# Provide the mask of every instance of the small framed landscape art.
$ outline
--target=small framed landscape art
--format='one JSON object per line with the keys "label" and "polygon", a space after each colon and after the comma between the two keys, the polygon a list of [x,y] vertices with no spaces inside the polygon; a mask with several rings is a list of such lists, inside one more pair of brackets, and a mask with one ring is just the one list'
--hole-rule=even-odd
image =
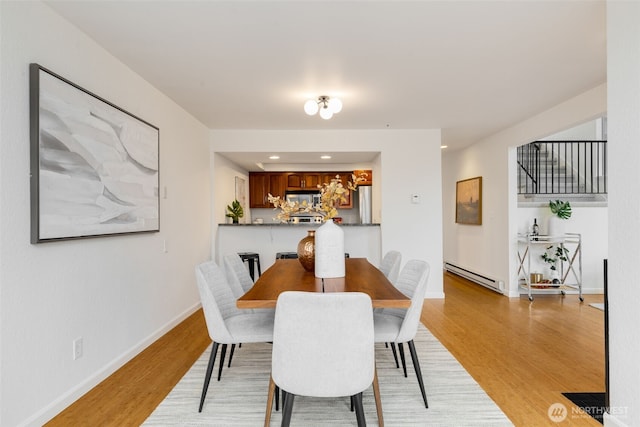
{"label": "small framed landscape art", "polygon": [[478,225],[482,225],[482,176],[459,181],[456,184],[456,223],[463,224]]}
{"label": "small framed landscape art", "polygon": [[159,231],[159,129],[152,125],[37,64],[30,64],[30,108],[31,230],[31,243],[122,234]]}

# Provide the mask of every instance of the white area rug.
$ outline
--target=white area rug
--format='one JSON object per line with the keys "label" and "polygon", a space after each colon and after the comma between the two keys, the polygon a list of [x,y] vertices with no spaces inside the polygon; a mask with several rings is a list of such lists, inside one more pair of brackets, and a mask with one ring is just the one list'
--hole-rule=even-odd
{"label": "white area rug", "polygon": [[592,303],[589,305],[600,310],[604,311],[605,307],[604,303]]}
{"label": "white area rug", "polygon": [[[417,349],[426,389],[429,409],[424,406],[408,349],[405,344],[408,379],[403,376],[402,370],[395,367],[391,350],[382,344],[376,346],[377,365],[385,423],[388,427],[401,426],[512,426],[511,422],[460,364],[428,330],[421,326],[414,341]],[[242,348],[236,349],[231,368],[224,367],[221,382],[216,381],[218,359],[202,412],[198,414],[198,406],[211,347],[206,351],[144,423],[145,426],[263,426],[271,359],[271,344],[243,344]],[[355,413],[350,411],[350,398],[322,399],[295,397],[291,426],[357,426]],[[372,389],[368,389],[363,396],[367,425],[378,426]],[[280,425],[281,413],[274,408],[271,421],[272,426]]]}

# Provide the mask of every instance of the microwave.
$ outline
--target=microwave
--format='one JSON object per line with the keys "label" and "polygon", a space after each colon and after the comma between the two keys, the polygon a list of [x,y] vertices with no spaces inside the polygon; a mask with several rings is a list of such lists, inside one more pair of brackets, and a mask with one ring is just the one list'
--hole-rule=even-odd
{"label": "microwave", "polygon": [[320,195],[318,192],[312,193],[307,192],[301,193],[296,193],[292,192],[285,194],[285,200],[288,202],[297,202],[301,204],[305,202],[311,207],[320,205]]}

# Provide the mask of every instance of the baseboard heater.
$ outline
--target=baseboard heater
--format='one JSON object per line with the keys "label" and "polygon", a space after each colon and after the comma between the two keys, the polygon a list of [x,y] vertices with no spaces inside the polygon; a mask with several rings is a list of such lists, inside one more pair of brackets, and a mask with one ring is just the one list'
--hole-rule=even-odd
{"label": "baseboard heater", "polygon": [[494,279],[469,270],[455,265],[447,262],[444,262],[444,269],[447,271],[462,277],[500,293],[504,293],[504,282],[499,280]]}

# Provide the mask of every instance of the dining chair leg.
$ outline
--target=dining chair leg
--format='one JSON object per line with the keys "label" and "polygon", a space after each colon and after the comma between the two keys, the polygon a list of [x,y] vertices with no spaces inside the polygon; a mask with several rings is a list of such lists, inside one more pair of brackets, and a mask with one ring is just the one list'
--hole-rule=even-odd
{"label": "dining chair leg", "polygon": [[366,423],[363,405],[362,395],[362,391],[352,397],[355,403],[355,409],[358,427],[366,427]]}
{"label": "dining chair leg", "polygon": [[354,407],[354,397],[352,396],[350,396],[350,408],[351,412],[354,412],[355,408]]}
{"label": "dining chair leg", "polygon": [[391,345],[391,347],[394,359],[396,366],[396,368],[399,368],[398,358],[397,355],[395,343],[392,342]]}
{"label": "dining chair leg", "polygon": [[199,412],[202,412],[203,405],[209,385],[218,349],[219,345],[217,342],[213,342],[212,350],[211,351],[204,382],[199,408]]}
{"label": "dining chair leg", "polygon": [[274,381],[272,377],[270,376],[269,384],[268,389],[268,394],[266,410],[265,415],[264,427],[268,427],[270,424],[274,395],[276,391],[276,386]]}
{"label": "dining chair leg", "polygon": [[428,406],[425,389],[424,385],[420,366],[413,339],[407,343],[408,344],[412,359],[419,385],[426,408],[428,408]]}
{"label": "dining chair leg", "polygon": [[401,358],[403,369],[404,375],[406,379],[407,377],[407,373],[405,357],[403,345],[402,343],[398,343],[398,347]]}
{"label": "dining chair leg", "polygon": [[223,367],[224,365],[225,357],[227,348],[227,344],[223,344],[222,346],[221,353],[221,357],[219,366],[219,370],[217,380],[220,381]]}
{"label": "dining chair leg", "polygon": [[383,413],[381,400],[378,380],[377,371],[377,366],[374,370],[373,388],[374,398],[376,406],[376,410],[377,414],[379,427],[384,427]]}
{"label": "dining chair leg", "polygon": [[234,344],[232,344],[230,352],[228,364],[228,368],[232,367],[231,366],[232,359],[234,354],[234,352],[236,345]]}
{"label": "dining chair leg", "polygon": [[283,401],[282,418],[281,427],[289,427],[291,419],[293,403],[295,395],[283,391]]}
{"label": "dining chair leg", "polygon": [[279,409],[279,405],[280,389],[276,384],[275,387],[275,408],[277,412]]}

